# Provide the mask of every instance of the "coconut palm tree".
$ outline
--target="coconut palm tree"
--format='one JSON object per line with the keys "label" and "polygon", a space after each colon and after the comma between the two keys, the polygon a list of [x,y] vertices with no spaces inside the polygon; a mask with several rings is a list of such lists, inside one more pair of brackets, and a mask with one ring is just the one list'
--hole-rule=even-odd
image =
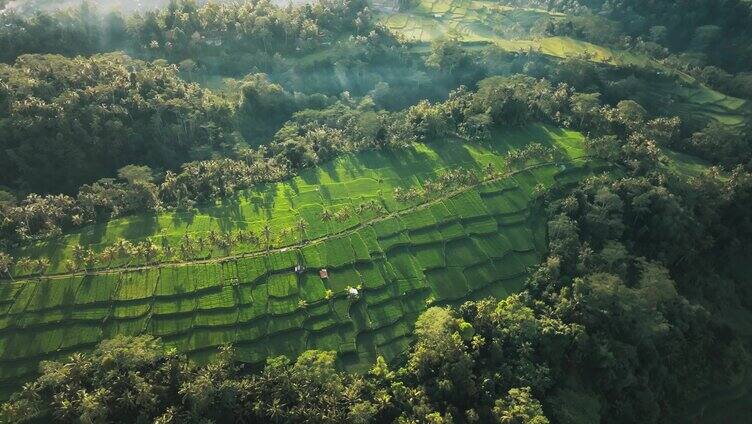
{"label": "coconut palm tree", "polygon": [[323,209],[325,210],[321,213],[321,220],[325,222],[329,222],[333,219],[333,215],[332,212],[327,209]]}
{"label": "coconut palm tree", "polygon": [[84,264],[87,270],[89,270],[95,267],[96,266],[98,257],[95,252],[91,249],[87,249],[85,253],[84,260]]}
{"label": "coconut palm tree", "polygon": [[40,276],[44,274],[47,269],[50,265],[50,261],[46,258],[43,257],[33,261],[33,264],[34,272],[40,275]]}
{"label": "coconut palm tree", "polygon": [[306,230],[308,226],[307,222],[303,219],[299,219],[297,223],[297,227],[300,234],[300,238],[301,242],[305,239],[305,230]]}
{"label": "coconut palm tree", "polygon": [[254,244],[258,244],[260,240],[258,235],[257,235],[252,231],[240,231],[243,235],[244,239],[244,243]]}
{"label": "coconut palm tree", "polygon": [[87,250],[82,245],[78,244],[73,246],[72,255],[73,260],[77,266],[75,267],[77,268],[84,263],[87,254]]}
{"label": "coconut palm tree", "polygon": [[405,190],[401,187],[396,187],[394,190],[394,199],[398,202],[403,203],[407,201],[407,194]]}
{"label": "coconut palm tree", "polygon": [[13,265],[13,258],[8,254],[4,252],[0,252],[0,275],[7,275],[12,281],[12,276],[10,270]]}
{"label": "coconut palm tree", "polygon": [[279,237],[279,243],[284,246],[287,237],[291,234],[293,233],[293,229],[289,227],[285,227],[280,230]]}
{"label": "coconut palm tree", "polygon": [[497,172],[495,167],[494,167],[492,163],[488,163],[486,167],[485,168],[486,179],[492,179],[496,177],[497,176]]}
{"label": "coconut palm tree", "polygon": [[75,273],[78,269],[77,265],[74,260],[68,259],[63,263],[67,272],[71,273]]}
{"label": "coconut palm tree", "polygon": [[214,230],[210,230],[207,236],[209,243],[213,246],[217,246],[218,243],[221,238],[219,234]]}
{"label": "coconut palm tree", "polygon": [[163,254],[166,259],[172,258],[174,253],[173,249],[172,248],[169,244],[165,244],[163,247]]}
{"label": "coconut palm tree", "polygon": [[344,208],[339,211],[335,213],[334,218],[339,222],[343,222],[347,221],[350,217],[350,213],[348,209]]}
{"label": "coconut palm tree", "polygon": [[225,255],[229,255],[231,250],[235,243],[235,239],[231,233],[224,233],[217,242],[217,246],[223,251]]}
{"label": "coconut palm tree", "polygon": [[207,239],[203,236],[200,235],[195,238],[195,243],[197,247],[199,252],[203,251],[206,247],[207,241]]}
{"label": "coconut palm tree", "polygon": [[[181,254],[184,258],[184,259],[188,259],[193,256],[195,249],[194,241],[189,234],[184,234],[182,238],[181,237],[181,242],[180,246]],[[203,246],[203,238],[201,238],[202,244]]]}
{"label": "coconut palm tree", "polygon": [[116,250],[118,256],[122,259],[126,259],[129,263],[131,259],[132,244],[127,240],[121,238],[117,240],[114,246]]}
{"label": "coconut palm tree", "polygon": [[112,261],[116,258],[117,254],[116,250],[113,246],[105,247],[99,255],[99,259],[100,263],[106,264],[106,268],[110,268]]}
{"label": "coconut palm tree", "polygon": [[137,244],[133,245],[129,253],[130,256],[129,260],[129,264],[132,259],[136,259],[141,258],[144,256],[144,247],[142,243]]}
{"label": "coconut palm tree", "polygon": [[31,270],[33,265],[33,260],[27,257],[21,257],[23,258],[19,258],[16,262],[16,267],[21,273],[25,273]]}
{"label": "coconut palm tree", "polygon": [[240,243],[246,243],[250,240],[249,239],[247,232],[243,230],[238,230],[236,234],[235,235],[236,240]]}
{"label": "coconut palm tree", "polygon": [[266,245],[266,250],[269,250],[270,246],[271,238],[272,235],[271,228],[268,223],[265,223],[263,229],[262,228],[263,235],[265,239]]}
{"label": "coconut palm tree", "polygon": [[160,252],[158,247],[153,243],[149,241],[145,241],[140,244],[141,250],[141,255],[143,256],[144,262],[148,264],[153,262],[156,258]]}

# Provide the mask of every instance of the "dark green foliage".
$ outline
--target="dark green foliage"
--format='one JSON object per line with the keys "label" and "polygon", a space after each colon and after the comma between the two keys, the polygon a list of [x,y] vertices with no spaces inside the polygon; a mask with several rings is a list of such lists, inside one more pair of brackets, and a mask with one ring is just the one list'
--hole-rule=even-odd
{"label": "dark green foliage", "polygon": [[195,85],[185,83],[171,67],[149,64],[131,59],[121,54],[108,54],[87,58],[66,59],[60,56],[23,56],[12,66],[0,65],[0,99],[0,148],[5,153],[0,159],[0,183],[27,191],[73,193],[81,185],[106,176],[112,176],[118,168],[131,163],[142,163],[157,168],[178,167],[194,148],[204,146],[216,148],[229,141],[232,115],[231,108],[227,103]]}
{"label": "dark green foliage", "polygon": [[42,377],[25,387],[26,393],[3,409],[6,421],[13,422],[23,421],[44,422],[53,418],[60,422],[141,422],[158,415],[178,399],[182,376],[190,372],[191,367],[173,351],[166,351],[162,344],[150,337],[125,338],[119,337],[102,343],[92,354],[85,355],[77,354],[64,364],[51,362],[41,364]]}
{"label": "dark green foliage", "polygon": [[[752,235],[749,129],[728,116],[713,92],[689,77],[735,96],[751,96],[750,3],[740,0],[649,1],[645,0],[510,0],[505,3],[574,12],[577,16],[543,18],[527,31],[586,40],[662,60],[645,67],[595,65],[587,54],[558,61],[535,53],[503,54],[490,48],[481,53],[450,37],[419,53],[378,25],[364,0],[332,0],[283,10],[267,1],[199,4],[187,0],[128,18],[96,14],[87,4],[68,12],[0,15],[0,102],[0,249],[23,242],[60,236],[67,229],[128,214],[194,206],[226,197],[253,184],[278,180],[342,154],[378,148],[398,149],[413,142],[493,142],[496,129],[542,121],[588,133],[587,158],[612,165],[609,173],[536,194],[535,203],[548,214],[539,218],[548,241],[548,257],[533,271],[522,293],[427,309],[415,323],[415,343],[402,359],[388,365],[381,357],[368,374],[341,372],[334,352],[306,351],[297,358],[273,357],[257,370],[237,362],[232,347],[225,347],[211,362],[198,366],[150,337],[104,341],[93,352],[42,364],[39,376],[1,407],[3,422],[288,422],[577,423],[687,422],[696,417],[688,406],[740,381],[750,368],[748,332],[736,317],[752,308],[748,276]],[[507,167],[517,171],[535,160],[558,161],[557,153],[536,143],[507,152]],[[424,191],[394,192],[396,200],[429,199],[431,191],[457,187],[477,175],[449,172],[451,179],[422,180]],[[673,169],[668,148],[695,154],[719,167],[689,177]],[[0,251],[0,279],[10,278],[14,265],[40,273],[49,267],[49,259],[19,261]],[[218,96],[194,83],[215,75],[242,77],[226,84],[238,92]],[[674,104],[677,91],[708,103],[708,117]],[[95,251],[79,245],[73,261],[86,268]],[[146,264],[159,247],[145,241],[136,245]],[[212,245],[233,244],[214,232]],[[117,53],[98,54],[123,49],[146,62]]]}

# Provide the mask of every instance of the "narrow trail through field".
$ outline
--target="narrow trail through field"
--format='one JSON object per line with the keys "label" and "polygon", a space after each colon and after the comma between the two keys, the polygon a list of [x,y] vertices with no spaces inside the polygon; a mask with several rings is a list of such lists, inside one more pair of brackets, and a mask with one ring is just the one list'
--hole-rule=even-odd
{"label": "narrow trail through field", "polygon": [[[568,163],[587,158],[587,156],[578,156],[565,161],[547,161],[496,176],[492,178],[482,179],[475,184],[466,185],[451,191],[440,194],[424,202],[403,209],[378,216],[360,223],[352,227],[316,238],[304,240],[295,244],[252,252],[223,256],[175,261],[166,261],[150,264],[134,266],[121,266],[102,269],[53,274],[20,278],[15,282],[23,282],[43,279],[48,281],[68,278],[74,276],[84,276],[103,275],[162,268],[168,266],[186,266],[198,264],[220,263],[238,259],[253,258],[267,255],[277,252],[284,252],[294,249],[298,249],[310,244],[320,243],[333,238],[352,234],[363,228],[378,222],[397,217],[430,207],[435,204],[476,188],[485,183],[496,182],[511,178],[520,173],[547,166]],[[12,281],[5,278],[3,281]]]}

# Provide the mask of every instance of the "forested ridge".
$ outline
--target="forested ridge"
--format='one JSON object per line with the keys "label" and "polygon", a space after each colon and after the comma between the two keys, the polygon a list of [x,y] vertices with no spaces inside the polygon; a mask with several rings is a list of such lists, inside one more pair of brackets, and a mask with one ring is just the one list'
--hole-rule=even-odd
{"label": "forested ridge", "polygon": [[[597,60],[590,49],[558,57],[532,48],[519,50],[465,40],[456,32],[431,43],[407,40],[381,23],[382,13],[363,1],[325,1],[282,9],[266,1],[198,4],[174,0],[164,9],[131,15],[101,14],[87,2],[74,9],[26,14],[10,10],[0,14],[0,180],[0,283],[12,288],[74,276],[117,272],[118,267],[148,270],[168,263],[227,262],[238,245],[254,244],[260,257],[313,243],[305,216],[275,234],[269,225],[171,238],[120,238],[112,245],[77,242],[63,272],[44,249],[68,243],[68,235],[121,218],[185,214],[241,196],[262,185],[288,181],[339,158],[377,151],[400,157],[419,147],[481,146],[488,161],[506,129],[542,124],[583,133],[584,146],[546,147],[538,139],[504,149],[499,170],[490,161],[484,170],[443,169],[410,185],[348,209],[322,208],[315,219],[347,228],[351,215],[393,216],[394,203],[406,210],[454,190],[507,181],[531,167],[547,164],[564,173],[574,164],[598,164],[574,179],[531,187],[529,220],[540,220],[546,240],[540,263],[527,269],[522,288],[504,297],[438,301],[430,296],[411,328],[409,349],[347,371],[337,351],[315,350],[246,363],[231,342],[200,362],[153,335],[118,336],[91,349],[40,363],[37,377],[23,385],[0,408],[2,422],[188,422],[523,423],[742,422],[752,413],[742,390],[726,402],[721,394],[749,386],[752,296],[747,270],[752,256],[752,148],[750,144],[750,3],[738,0],[689,2],[501,1],[519,13],[540,16],[516,36],[581,40],[643,59],[623,65]],[[341,297],[354,309],[366,291],[353,285],[340,294],[327,289],[324,304]],[[399,2],[400,11],[422,10],[424,3]],[[273,249],[273,238],[300,237]],[[3,296],[8,315],[16,307]]]}

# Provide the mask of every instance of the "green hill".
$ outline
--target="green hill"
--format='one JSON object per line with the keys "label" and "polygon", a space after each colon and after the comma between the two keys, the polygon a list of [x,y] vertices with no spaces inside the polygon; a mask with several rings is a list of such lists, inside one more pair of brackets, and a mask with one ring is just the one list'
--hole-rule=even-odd
{"label": "green hill", "polygon": [[[491,295],[502,297],[521,288],[528,267],[537,264],[545,252],[546,228],[534,200],[537,185],[569,184],[602,168],[584,159],[581,134],[538,125],[523,129],[499,132],[492,145],[482,146],[450,140],[399,151],[373,151],[341,158],[305,172],[292,180],[255,188],[219,204],[204,207],[194,214],[169,213],[120,219],[64,236],[59,240],[22,249],[24,256],[55,258],[48,276],[28,278],[2,285],[0,325],[0,379],[11,389],[22,378],[35,373],[38,362],[93,348],[97,342],[117,335],[149,334],[161,336],[166,343],[200,361],[214,354],[221,344],[234,343],[242,360],[256,364],[270,355],[298,353],[306,349],[336,350],[344,366],[356,369],[371,364],[377,354],[391,358],[408,348],[414,319],[430,304],[451,304]],[[84,273],[66,273],[60,265],[78,243],[100,250],[124,236],[134,242],[147,238],[160,245],[162,237],[177,243],[186,232],[195,237],[214,231],[224,233],[240,230],[259,232],[268,222],[272,235],[269,242],[241,243],[225,252],[207,247],[188,260],[165,256],[164,252],[147,264],[137,259],[121,259]],[[476,171],[479,180],[440,191],[412,201],[395,201],[395,187],[420,189],[450,170]],[[505,168],[505,153],[534,141],[555,148],[563,154],[558,162],[528,163],[516,170]],[[323,210],[346,211],[344,219],[323,220]],[[347,294],[350,287],[360,290],[357,300]],[[293,228],[301,218],[305,223],[299,232]],[[319,277],[320,269],[328,269],[328,279]],[[306,268],[302,273],[294,271],[297,264]]]}

